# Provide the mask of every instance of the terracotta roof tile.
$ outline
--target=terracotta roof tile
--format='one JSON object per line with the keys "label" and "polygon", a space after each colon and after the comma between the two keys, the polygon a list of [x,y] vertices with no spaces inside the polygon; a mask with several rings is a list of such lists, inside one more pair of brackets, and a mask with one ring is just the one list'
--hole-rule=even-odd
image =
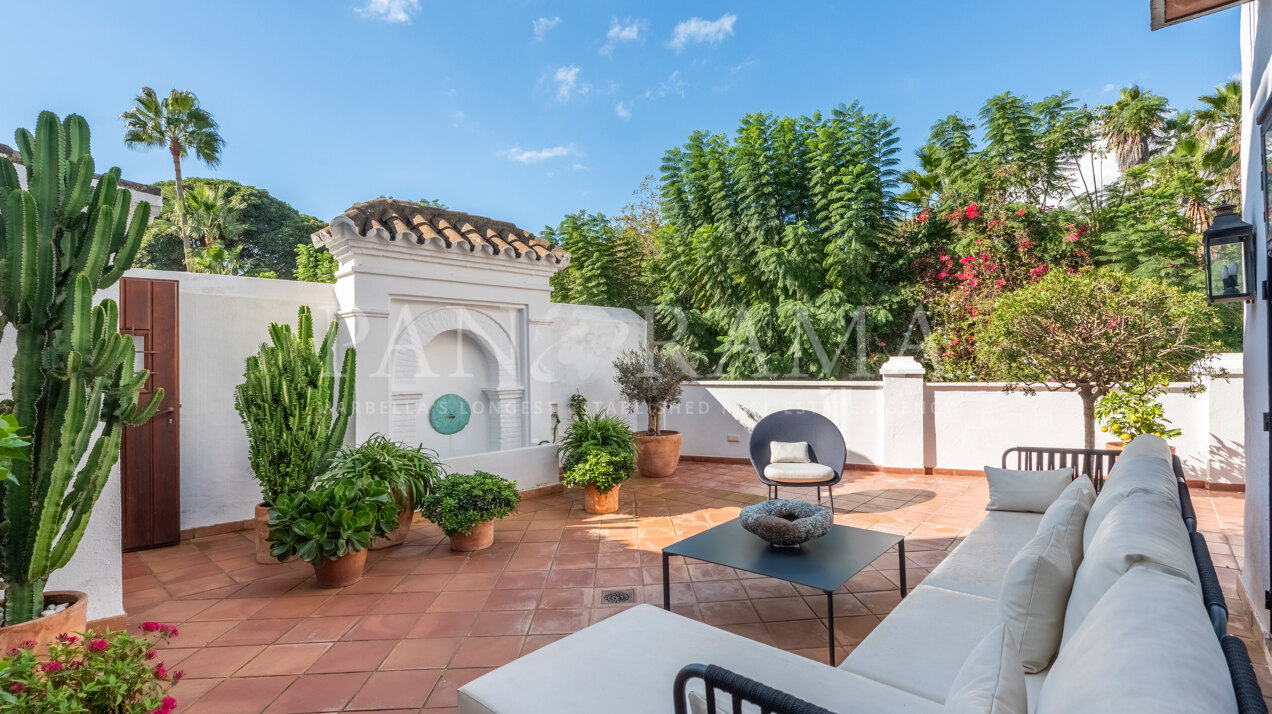
{"label": "terracotta roof tile", "polygon": [[[568,253],[551,245],[537,236],[510,223],[456,211],[393,199],[378,199],[355,205],[333,220],[332,224],[348,221],[359,236],[368,237],[379,232],[382,239],[398,240],[404,235],[414,236],[414,242],[423,245],[439,238],[447,248],[462,247],[471,252],[484,245],[495,255],[534,260],[547,259],[557,264],[568,262]],[[313,235],[320,241],[332,231],[330,225]]]}

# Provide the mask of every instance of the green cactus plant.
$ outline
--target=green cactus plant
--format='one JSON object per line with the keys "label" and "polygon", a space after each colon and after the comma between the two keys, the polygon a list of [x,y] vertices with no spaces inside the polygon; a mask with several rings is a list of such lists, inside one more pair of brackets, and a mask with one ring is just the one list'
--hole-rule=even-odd
{"label": "green cactus plant", "polygon": [[15,625],[41,616],[44,588],[51,573],[67,564],[79,545],[91,513],[119,456],[123,426],[142,424],[153,416],[164,394],[159,390],[143,405],[138,396],[150,373],[135,369],[133,338],[118,333],[118,307],[108,298],[93,306],[95,293],[114,284],[133,261],[149,217],[149,203],[139,203],[129,219],[131,192],[120,188],[118,167],[101,174],[95,186],[88,122],[76,114],[62,120],[47,110],[39,115],[35,134],[20,128],[15,135],[28,188],[22,189],[14,163],[0,156],[0,330],[12,326],[17,334],[11,398],[0,409],[16,418],[30,444],[26,458],[13,461],[8,479],[0,482],[3,522],[0,526],[0,576],[5,584],[4,624]]}
{"label": "green cactus plant", "polygon": [[268,327],[272,343],[262,343],[258,354],[247,359],[243,382],[236,389],[235,406],[247,431],[251,468],[262,489],[263,502],[271,507],[280,494],[308,491],[316,478],[327,470],[343,443],[349,417],[353,410],[355,349],[351,347],[345,351],[340,375],[338,400],[334,366],[337,325],[332,321],[320,346],[315,350],[312,315],[307,305],[299,309],[297,329],[275,323]]}

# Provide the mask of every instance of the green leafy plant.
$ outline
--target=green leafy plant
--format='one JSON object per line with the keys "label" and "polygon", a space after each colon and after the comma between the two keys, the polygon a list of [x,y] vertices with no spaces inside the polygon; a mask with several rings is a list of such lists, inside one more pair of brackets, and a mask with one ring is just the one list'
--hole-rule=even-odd
{"label": "green leafy plant", "polygon": [[576,392],[568,398],[568,408],[572,418],[572,422],[581,420],[585,417],[587,410],[587,399],[581,394]]}
{"label": "green leafy plant", "polygon": [[296,268],[294,276],[296,280],[307,282],[334,283],[336,270],[339,266],[336,260],[326,249],[320,250],[311,244],[300,244],[295,247]]}
{"label": "green leafy plant", "polygon": [[295,556],[315,565],[369,548],[374,539],[383,537],[397,525],[398,505],[388,483],[370,477],[360,477],[320,483],[309,491],[279,494],[271,508],[269,523],[272,555],[281,561]]}
{"label": "green leafy plant", "polygon": [[615,379],[620,388],[620,394],[628,403],[628,411],[634,411],[635,404],[642,403],[647,406],[648,434],[661,435],[661,417],[663,409],[679,402],[682,393],[681,382],[687,377],[678,360],[664,352],[642,348],[625,352],[614,361]]}
{"label": "green leafy plant", "polygon": [[1180,436],[1183,430],[1169,426],[1171,422],[1165,417],[1160,399],[1163,389],[1159,386],[1134,385],[1127,389],[1107,393],[1098,399],[1095,406],[1095,415],[1100,424],[1102,432],[1111,433],[1126,444],[1138,435],[1150,434],[1169,439]]}
{"label": "green leafy plant", "polygon": [[586,459],[590,452],[601,450],[620,456],[628,453],[635,459],[635,447],[631,429],[625,420],[607,412],[599,412],[591,415],[586,414],[572,422],[567,428],[559,450],[563,467],[567,472]]}
{"label": "green leafy plant", "polygon": [[440,481],[435,489],[426,497],[420,510],[427,519],[439,526],[446,535],[468,534],[479,524],[504,517],[516,511],[521,498],[514,482],[487,472],[478,471],[473,474],[451,475]]}
{"label": "green leafy plant", "polygon": [[247,431],[250,463],[255,477],[261,485],[264,504],[272,505],[281,494],[307,491],[318,476],[326,472],[343,441],[349,416],[353,411],[355,348],[346,349],[338,383],[334,373],[336,322],[331,323],[321,344],[316,351],[311,311],[306,305],[299,309],[297,330],[273,322],[269,328],[272,343],[262,343],[258,354],[247,359],[243,383],[236,388],[235,406]]}
{"label": "green leafy plant", "polygon": [[92,511],[119,456],[123,427],[139,425],[152,418],[164,395],[161,388],[145,403],[140,395],[150,373],[135,369],[133,337],[119,334],[118,306],[112,299],[96,300],[97,292],[115,284],[132,263],[149,217],[149,203],[139,203],[129,216],[131,193],[119,188],[120,170],[112,167],[96,178],[87,121],[75,114],[62,121],[52,112],[40,113],[35,134],[20,128],[15,135],[28,188],[22,189],[14,163],[0,156],[0,331],[14,328],[16,351],[13,361],[12,398],[0,407],[30,434],[29,458],[11,462],[8,478],[0,480],[0,578],[5,585],[5,625],[16,625],[39,617],[44,606],[43,592],[50,574],[68,563],[78,547]]}
{"label": "green leafy plant", "polygon": [[359,445],[342,449],[333,460],[330,469],[320,478],[320,482],[368,477],[387,483],[400,504],[411,504],[418,507],[443,474],[435,452],[420,445],[413,446],[393,441],[378,432]]}
{"label": "green leafy plant", "polygon": [[603,449],[595,449],[587,452],[583,460],[564,473],[562,481],[566,486],[577,487],[592,486],[601,494],[608,493],[632,476],[636,466],[636,460],[634,452],[624,451],[616,452]]}
{"label": "green leafy plant", "polygon": [[0,663],[0,714],[39,712],[67,714],[171,714],[178,703],[166,693],[185,676],[182,671],[169,672],[162,661],[156,662],[156,645],[178,635],[177,627],[153,622],[141,624],[142,635],[134,635],[121,631],[100,634],[90,631],[80,634],[62,633],[44,654],[37,653],[36,642],[27,642],[5,654]]}

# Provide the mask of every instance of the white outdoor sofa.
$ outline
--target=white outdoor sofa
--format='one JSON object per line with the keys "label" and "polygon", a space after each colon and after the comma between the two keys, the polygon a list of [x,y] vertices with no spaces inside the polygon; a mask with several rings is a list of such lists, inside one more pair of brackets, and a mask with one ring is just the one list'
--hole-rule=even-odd
{"label": "white outdoor sofa", "polygon": [[[998,597],[1007,566],[1038,529],[1041,513],[990,511],[978,526],[836,669],[648,605],[638,606],[516,660],[460,688],[459,714],[667,714],[673,711],[673,684],[682,668],[695,663],[715,665],[838,714],[938,714],[966,658],[1001,623]],[[1122,516],[1168,503],[1177,518],[1120,518],[1120,531],[1105,533],[1100,548],[1119,548],[1112,561],[1107,557],[1080,560],[1057,657],[1047,670],[1025,676],[1029,714],[1071,714],[1140,712],[1193,714],[1266,712],[1245,647],[1225,632],[1227,612],[1203,538],[1190,530],[1195,522],[1177,461],[1160,438],[1142,437],[1130,444],[1111,470],[1087,519],[1082,544],[1087,549],[1116,502],[1127,501]],[[1079,587],[1094,604],[1081,618],[1073,614]],[[716,701],[720,712],[733,711],[732,704]],[[1146,523],[1140,533],[1126,523]],[[705,710],[700,694],[693,710]],[[748,703],[741,711],[761,711]]]}

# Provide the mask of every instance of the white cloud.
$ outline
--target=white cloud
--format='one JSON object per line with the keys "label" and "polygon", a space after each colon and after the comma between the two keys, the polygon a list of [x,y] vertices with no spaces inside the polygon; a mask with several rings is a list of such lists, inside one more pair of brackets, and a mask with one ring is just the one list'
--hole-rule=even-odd
{"label": "white cloud", "polygon": [[615,106],[615,111],[618,117],[625,119],[632,117],[631,105],[625,101],[619,101]]}
{"label": "white cloud", "polygon": [[611,55],[617,44],[639,41],[642,31],[648,26],[645,20],[626,18],[622,23],[615,17],[607,34],[607,43],[599,49],[599,54]]}
{"label": "white cloud", "polygon": [[586,83],[580,84],[578,80],[581,69],[576,65],[569,65],[558,68],[552,76],[557,85],[557,99],[563,102],[568,101],[573,94],[586,94],[591,90],[591,85]]}
{"label": "white cloud", "polygon": [[548,159],[568,156],[576,153],[575,148],[568,146],[547,147],[537,150],[522,149],[517,146],[500,153],[504,157],[517,162],[527,164],[536,163]]}
{"label": "white cloud", "polygon": [[688,86],[687,82],[680,78],[679,74],[679,70],[676,70],[659,86],[658,97],[664,97],[673,94],[679,95],[683,98],[685,95],[685,90]]}
{"label": "white cloud", "polygon": [[588,167],[580,163],[575,163],[572,165],[572,169],[578,171],[584,171],[588,170]]}
{"label": "white cloud", "polygon": [[536,39],[542,41],[547,32],[554,28],[562,22],[562,18],[558,16],[553,18],[541,17],[533,21],[533,31]]}
{"label": "white cloud", "polygon": [[356,8],[356,12],[362,16],[389,22],[406,23],[410,21],[411,16],[419,12],[419,0],[367,0],[362,7]]}
{"label": "white cloud", "polygon": [[1108,93],[1113,92],[1116,88],[1114,84],[1108,82],[1103,89],[1103,93]]}
{"label": "white cloud", "polygon": [[676,24],[670,46],[678,51],[688,44],[717,44],[733,34],[733,29],[737,16],[731,13],[727,13],[717,20],[709,21],[696,17]]}

